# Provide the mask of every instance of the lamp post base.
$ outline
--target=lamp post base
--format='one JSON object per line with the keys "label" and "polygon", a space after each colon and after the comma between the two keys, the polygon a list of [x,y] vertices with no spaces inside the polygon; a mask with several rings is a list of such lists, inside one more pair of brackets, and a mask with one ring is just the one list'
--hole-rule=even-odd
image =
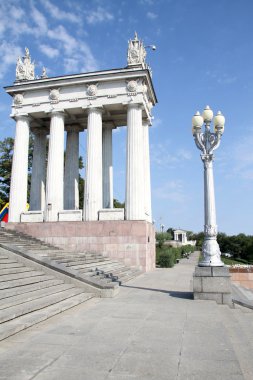
{"label": "lamp post base", "polygon": [[214,267],[205,268],[195,267],[195,271],[193,275],[193,288],[194,300],[213,300],[220,304],[224,304],[232,306],[231,286],[231,282],[229,270],[227,267],[221,268],[212,268]]}
{"label": "lamp post base", "polygon": [[216,238],[211,237],[211,238],[206,237],[203,244],[202,248],[203,260],[199,262],[198,266],[203,267],[213,267],[211,266],[218,267],[223,267],[224,265],[220,258],[221,255],[219,246],[217,242]]}

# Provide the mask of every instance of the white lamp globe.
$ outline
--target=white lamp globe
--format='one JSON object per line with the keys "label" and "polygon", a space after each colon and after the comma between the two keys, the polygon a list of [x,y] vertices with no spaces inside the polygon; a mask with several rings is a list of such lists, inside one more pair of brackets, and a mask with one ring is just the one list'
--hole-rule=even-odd
{"label": "white lamp globe", "polygon": [[207,105],[204,110],[202,114],[202,116],[205,122],[211,122],[213,118],[213,112],[208,105]]}
{"label": "white lamp globe", "polygon": [[214,118],[214,126],[216,131],[216,128],[223,128],[224,130],[225,118],[219,110],[217,114]]}
{"label": "white lamp globe", "polygon": [[201,129],[202,126],[204,121],[202,116],[200,114],[198,110],[193,117],[192,120],[192,132],[194,133],[196,130]]}

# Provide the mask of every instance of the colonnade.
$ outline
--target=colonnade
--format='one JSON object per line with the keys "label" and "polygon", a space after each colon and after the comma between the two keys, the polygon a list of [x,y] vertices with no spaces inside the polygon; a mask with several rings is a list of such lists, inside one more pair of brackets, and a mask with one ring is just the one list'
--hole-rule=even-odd
{"label": "colonnade", "polygon": [[[64,110],[56,109],[50,113],[50,123],[48,157],[46,153],[47,129],[42,127],[34,128],[34,147],[30,201],[30,211],[42,211],[44,221],[59,221],[59,212],[66,210],[79,210],[78,178],[79,174],[79,134],[80,130],[78,125],[65,126],[64,120],[65,116]],[[88,221],[98,220],[100,209],[113,209],[113,175],[112,152],[112,135],[113,125],[109,123],[103,123],[103,109],[98,107],[92,107],[88,109],[87,130],[86,169],[84,199],[83,220]],[[142,120],[142,106],[136,103],[127,105],[127,146],[126,171],[125,220],[146,220],[151,222],[150,160],[149,151],[149,122]],[[9,222],[20,222],[21,215],[26,209],[27,195],[29,131],[31,118],[28,114],[15,116],[16,124],[16,131],[11,180]],[[66,150],[64,166],[64,130],[67,130]]]}

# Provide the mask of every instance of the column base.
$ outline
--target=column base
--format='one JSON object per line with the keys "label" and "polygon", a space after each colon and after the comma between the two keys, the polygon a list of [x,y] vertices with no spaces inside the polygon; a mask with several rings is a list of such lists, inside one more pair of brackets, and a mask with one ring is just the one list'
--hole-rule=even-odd
{"label": "column base", "polygon": [[224,304],[232,306],[231,286],[231,282],[229,270],[227,267],[201,267],[197,266],[199,267],[195,267],[195,271],[193,277],[193,288],[194,300],[213,300],[220,304]]}
{"label": "column base", "polygon": [[29,211],[21,213],[21,220],[22,224],[23,222],[30,223],[34,223],[43,222],[44,218],[44,212],[41,210],[37,210],[39,211]]}
{"label": "column base", "polygon": [[100,221],[107,220],[124,220],[124,209],[118,208],[114,208],[116,209],[105,209],[99,210],[99,219]]}
{"label": "column base", "polygon": [[82,221],[82,210],[63,210],[58,213],[58,221]]}

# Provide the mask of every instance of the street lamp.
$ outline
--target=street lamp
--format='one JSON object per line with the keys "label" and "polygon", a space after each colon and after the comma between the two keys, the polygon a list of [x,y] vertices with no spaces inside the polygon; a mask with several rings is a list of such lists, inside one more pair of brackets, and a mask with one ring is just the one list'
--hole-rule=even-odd
{"label": "street lamp", "polygon": [[[221,252],[217,240],[217,232],[216,217],[214,188],[213,169],[213,157],[214,159],[213,151],[218,148],[224,130],[225,118],[219,111],[213,120],[213,111],[207,105],[201,116],[198,111],[192,118],[192,132],[197,148],[201,150],[201,156],[204,166],[204,199],[205,211],[204,240],[202,248],[203,259],[199,264],[199,266],[222,266],[224,265],[220,258]],[[214,132],[211,132],[210,128],[212,120],[214,125]],[[202,127],[204,123],[204,130],[202,133]]]}

